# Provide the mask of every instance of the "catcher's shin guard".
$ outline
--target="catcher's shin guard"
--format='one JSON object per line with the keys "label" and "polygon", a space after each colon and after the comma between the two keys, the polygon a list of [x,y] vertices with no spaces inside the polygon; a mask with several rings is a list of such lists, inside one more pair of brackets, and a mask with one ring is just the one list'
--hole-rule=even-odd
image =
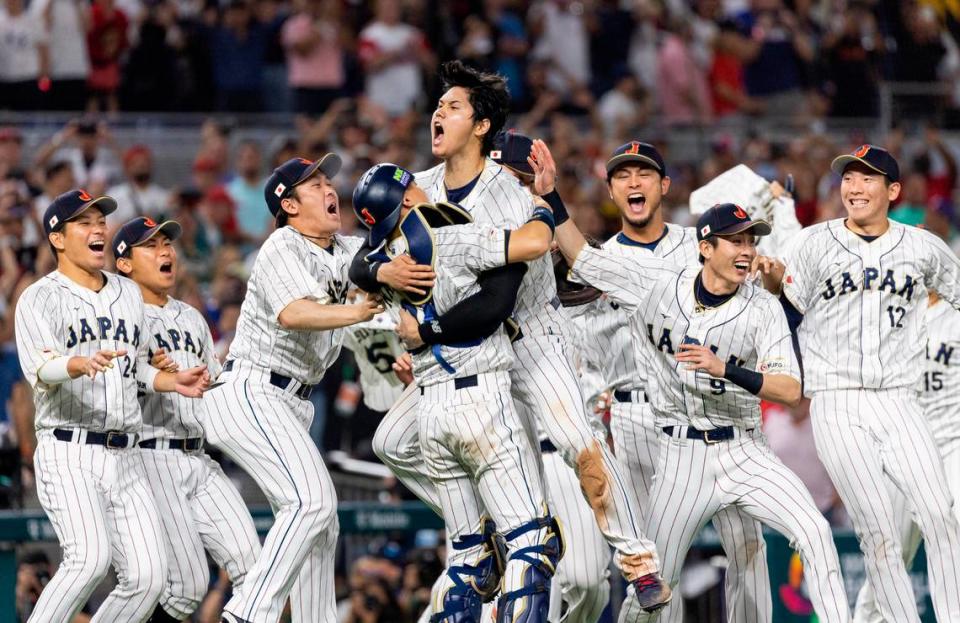
{"label": "catcher's shin guard", "polygon": [[559,523],[554,517],[547,515],[524,524],[505,535],[508,543],[529,532],[539,532],[539,540],[533,545],[518,548],[510,552],[508,563],[519,561],[527,567],[523,571],[523,585],[519,588],[501,595],[498,602],[496,623],[546,623],[549,606],[551,579],[564,552],[564,542]]}
{"label": "catcher's shin guard", "polygon": [[442,610],[432,615],[430,619],[431,623],[474,623],[479,622],[483,602],[491,601],[497,594],[506,563],[506,541],[497,531],[494,523],[489,517],[482,517],[479,533],[464,535],[450,544],[453,550],[463,550],[481,545],[482,549],[475,565],[465,564],[452,566],[446,571],[453,584],[442,598]]}

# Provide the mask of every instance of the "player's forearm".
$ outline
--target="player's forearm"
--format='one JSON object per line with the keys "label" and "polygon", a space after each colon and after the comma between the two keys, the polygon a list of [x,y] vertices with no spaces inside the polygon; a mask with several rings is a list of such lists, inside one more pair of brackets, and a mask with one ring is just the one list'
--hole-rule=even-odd
{"label": "player's forearm", "polygon": [[801,383],[792,377],[784,374],[763,374],[762,386],[758,395],[764,400],[780,403],[789,406],[796,406],[802,399]]}
{"label": "player's forearm", "polygon": [[66,381],[78,378],[84,374],[84,366],[87,358],[83,357],[60,356],[49,360],[40,367],[37,372],[37,378],[43,383],[48,386],[57,385]]}
{"label": "player's forearm", "polygon": [[348,276],[351,282],[363,290],[369,292],[379,292],[381,285],[377,279],[377,275],[380,264],[379,262],[367,262],[366,256],[374,250],[366,243],[355,255],[350,266]]}
{"label": "player's forearm", "polygon": [[285,329],[318,331],[339,329],[359,322],[363,319],[359,305],[322,304],[306,299],[301,299],[291,303],[284,308],[278,316],[278,323]]}
{"label": "player's forearm", "polygon": [[507,263],[527,262],[540,257],[548,252],[553,238],[553,229],[545,222],[538,220],[532,220],[519,228],[508,233],[507,252]]}
{"label": "player's forearm", "polygon": [[580,253],[586,244],[586,240],[572,220],[569,220],[556,228],[554,236],[561,252],[564,256],[571,267],[574,265]]}

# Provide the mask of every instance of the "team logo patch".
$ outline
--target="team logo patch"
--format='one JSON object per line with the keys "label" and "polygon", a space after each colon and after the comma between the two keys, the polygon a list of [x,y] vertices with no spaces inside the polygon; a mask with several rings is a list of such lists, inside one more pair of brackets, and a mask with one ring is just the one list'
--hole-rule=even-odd
{"label": "team logo patch", "polygon": [[376,219],[371,215],[367,208],[363,208],[360,213],[364,221],[368,226],[372,226],[376,223]]}
{"label": "team logo patch", "polygon": [[853,157],[854,156],[858,158],[862,158],[867,155],[870,149],[870,145],[862,145],[853,153]]}
{"label": "team logo patch", "polygon": [[739,219],[744,220],[748,219],[748,214],[740,207],[738,205],[734,211],[734,216]]}
{"label": "team logo patch", "polygon": [[80,189],[78,192],[78,197],[83,201],[88,201],[92,200],[92,197],[88,194],[86,190]]}
{"label": "team logo patch", "polygon": [[705,225],[700,231],[701,236],[705,237],[710,233],[711,229],[709,225]]}
{"label": "team logo patch", "polygon": [[286,186],[282,183],[278,183],[274,191],[275,196],[280,197],[282,197],[286,189]]}
{"label": "team logo patch", "polygon": [[490,152],[490,158],[496,160],[500,160],[502,157],[502,151],[500,150],[494,150]]}
{"label": "team logo patch", "polygon": [[777,358],[763,362],[759,367],[759,373],[781,373],[787,370],[786,360],[782,358]]}
{"label": "team logo patch", "polygon": [[314,163],[313,162],[307,159],[303,158],[298,158],[298,161],[303,164],[307,165],[311,165]]}
{"label": "team logo patch", "polygon": [[49,222],[49,226],[51,229],[56,226],[59,221],[58,217],[55,215],[50,218]]}
{"label": "team logo patch", "polygon": [[151,219],[152,218],[146,217],[144,219],[144,225],[151,228],[156,226],[156,222]]}
{"label": "team logo patch", "polygon": [[127,249],[127,245],[125,241],[121,241],[117,246],[117,254],[122,255],[125,251]]}
{"label": "team logo patch", "polygon": [[639,153],[640,142],[633,141],[628,149],[623,153],[628,154],[633,154],[635,155]]}

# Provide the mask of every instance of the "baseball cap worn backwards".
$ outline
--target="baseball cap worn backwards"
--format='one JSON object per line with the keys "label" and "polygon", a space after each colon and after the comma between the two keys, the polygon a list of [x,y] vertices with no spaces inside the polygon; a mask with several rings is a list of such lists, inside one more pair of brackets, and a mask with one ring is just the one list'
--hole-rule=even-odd
{"label": "baseball cap worn backwards", "polygon": [[147,217],[137,217],[124,224],[113,237],[111,247],[116,258],[128,257],[132,248],[145,243],[159,233],[163,233],[172,241],[178,239],[182,233],[181,225],[174,221],[166,221],[159,224]]}
{"label": "baseball cap worn backwards", "polygon": [[74,189],[60,195],[49,205],[44,214],[43,226],[46,235],[62,230],[66,222],[77,217],[88,209],[95,206],[105,215],[109,215],[117,209],[117,203],[112,197],[106,196],[94,197],[82,189]]}
{"label": "baseball cap worn backwards", "polygon": [[532,141],[528,136],[510,131],[503,135],[502,144],[489,153],[492,160],[521,174],[534,175],[534,171],[527,161],[532,149]]}
{"label": "baseball cap worn backwards", "polygon": [[732,203],[716,204],[704,212],[697,221],[697,240],[701,241],[716,236],[732,235],[748,231],[758,236],[764,236],[771,233],[771,226],[764,220],[752,220],[744,209]]}
{"label": "baseball cap worn backwards", "polygon": [[838,175],[842,175],[851,163],[859,163],[887,177],[890,182],[900,182],[900,170],[896,160],[886,149],[867,144],[859,146],[853,153],[839,156],[832,161],[831,170]]}
{"label": "baseball cap worn backwards", "polygon": [[272,215],[276,218],[282,212],[281,203],[284,198],[288,197],[296,186],[303,183],[315,175],[318,171],[323,173],[331,180],[340,170],[342,163],[340,157],[333,153],[329,153],[315,161],[299,158],[292,158],[275,169],[265,184],[264,195],[268,207]]}
{"label": "baseball cap worn backwards", "polygon": [[622,165],[630,163],[639,163],[647,165],[653,168],[662,176],[666,176],[666,169],[664,161],[658,150],[652,144],[636,141],[632,141],[617,148],[606,163],[606,171],[609,178],[615,169]]}

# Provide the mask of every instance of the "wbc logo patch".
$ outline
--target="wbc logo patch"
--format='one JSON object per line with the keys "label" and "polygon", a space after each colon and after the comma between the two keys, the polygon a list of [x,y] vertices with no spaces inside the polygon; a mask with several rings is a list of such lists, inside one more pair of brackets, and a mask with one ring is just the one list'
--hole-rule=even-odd
{"label": "wbc logo patch", "polygon": [[278,198],[282,196],[286,190],[286,186],[279,182],[275,188],[274,193]]}

